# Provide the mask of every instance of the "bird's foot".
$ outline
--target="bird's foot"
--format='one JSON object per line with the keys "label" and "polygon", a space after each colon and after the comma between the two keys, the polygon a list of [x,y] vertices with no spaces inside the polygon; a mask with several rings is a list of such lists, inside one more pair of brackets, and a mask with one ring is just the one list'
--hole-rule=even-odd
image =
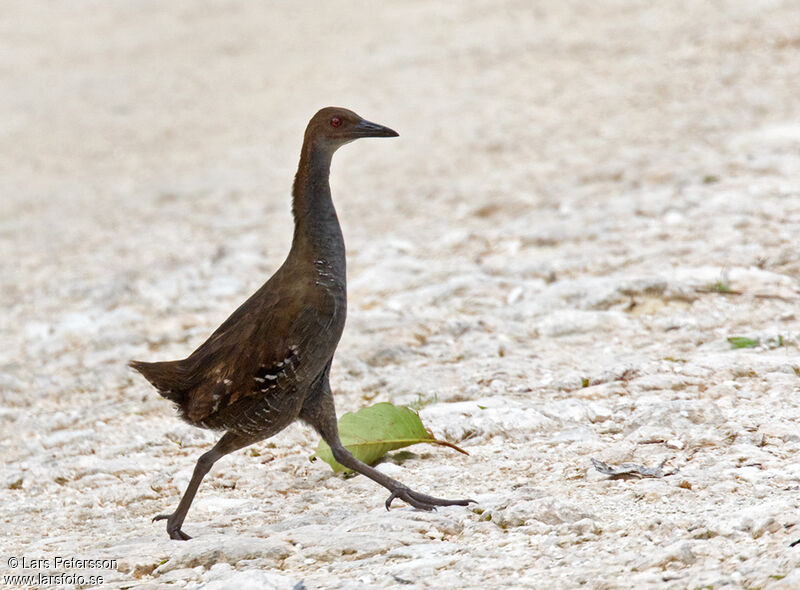
{"label": "bird's foot", "polygon": [[166,529],[171,539],[176,540],[188,540],[192,538],[182,531],[180,527],[182,523],[178,523],[173,512],[173,514],[162,514],[155,516],[152,520],[153,522],[163,520],[167,520],[167,524]]}
{"label": "bird's foot", "polygon": [[394,499],[400,499],[417,509],[429,511],[434,510],[439,506],[447,506],[454,505],[465,506],[471,503],[475,503],[475,501],[470,499],[452,500],[443,499],[430,496],[415,491],[403,486],[391,490],[391,493],[385,504],[387,510],[389,510]]}

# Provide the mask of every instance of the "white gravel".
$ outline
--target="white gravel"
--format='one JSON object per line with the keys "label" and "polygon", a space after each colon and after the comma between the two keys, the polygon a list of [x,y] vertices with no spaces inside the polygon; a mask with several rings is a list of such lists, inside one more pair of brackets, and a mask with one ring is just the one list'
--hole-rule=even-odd
{"label": "white gravel", "polygon": [[[104,575],[103,588],[291,589],[300,582],[313,589],[662,588],[800,588],[800,507],[800,11],[795,0],[692,2],[545,2],[263,3],[238,1],[76,2],[3,2],[0,6],[0,251],[0,401],[0,573]],[[213,443],[214,434],[188,427],[125,362],[184,357],[280,264],[291,239],[289,192],[305,123],[319,106],[343,105],[401,132],[398,140],[366,140],[342,149],[334,161],[333,190],[349,250],[350,316],[333,371],[339,413],[380,401],[428,403],[421,416],[434,431],[470,451],[468,458],[443,448],[414,447],[382,469],[426,492],[479,501],[429,514],[402,507],[384,511],[385,490],[362,477],[343,479],[309,458],[318,440],[300,425],[221,461],[205,481],[184,527],[194,540],[174,543],[151,517],[174,509],[198,456]],[[655,466],[667,458],[665,478],[611,480],[592,469],[590,458]],[[53,565],[55,556],[117,560],[111,569],[74,570]],[[727,339],[737,335],[760,340],[758,348],[733,350]],[[23,569],[10,566],[11,557],[51,560]],[[81,587],[75,583],[46,582],[38,587]]]}

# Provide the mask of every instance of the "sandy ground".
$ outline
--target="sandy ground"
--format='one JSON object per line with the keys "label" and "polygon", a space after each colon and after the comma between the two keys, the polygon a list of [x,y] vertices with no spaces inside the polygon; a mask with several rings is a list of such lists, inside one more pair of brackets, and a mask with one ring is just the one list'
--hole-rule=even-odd
{"label": "sandy ground", "polygon": [[[0,573],[103,575],[103,588],[291,588],[302,580],[308,589],[617,588],[800,588],[800,506],[800,239],[800,11],[795,0],[680,2],[427,2],[377,3],[109,2],[3,2],[0,6],[0,295],[0,428]],[[333,190],[349,251],[350,316],[333,370],[339,413],[379,401],[420,402],[426,424],[472,454],[416,446],[380,468],[425,492],[479,500],[477,506],[421,513],[404,506],[384,511],[385,490],[362,477],[344,479],[308,459],[318,439],[301,425],[221,461],[205,481],[184,528],[195,540],[172,543],[152,515],[173,510],[198,458],[215,436],[180,423],[170,406],[124,365],[129,358],[155,360],[184,357],[281,264],[291,237],[289,193],[305,122],[319,106],[343,105],[400,131],[400,139],[361,141],[341,150],[334,161]],[[592,469],[591,458],[655,466],[666,459],[664,478],[612,480]],[[116,559],[111,568],[73,569],[54,558]],[[734,350],[727,339],[738,335],[760,341],[757,348]],[[38,587],[77,587],[56,579]]]}

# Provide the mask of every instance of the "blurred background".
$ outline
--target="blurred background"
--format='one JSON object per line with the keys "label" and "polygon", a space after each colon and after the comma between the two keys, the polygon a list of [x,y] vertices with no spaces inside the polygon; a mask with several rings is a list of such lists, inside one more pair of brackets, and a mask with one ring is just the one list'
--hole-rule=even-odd
{"label": "blurred background", "polygon": [[[730,533],[760,564],[732,564],[734,545],[712,544],[672,560],[679,584],[715,582],[730,574],[755,584],[787,569],[784,536],[797,536],[797,428],[798,226],[800,219],[800,11],[795,2],[779,0],[645,3],[632,1],[372,2],[78,2],[0,2],[0,322],[0,422],[6,531],[14,547],[88,552],[97,538],[90,532],[117,523],[121,538],[103,540],[104,546],[135,538],[144,563],[161,559],[168,547],[139,537],[162,537],[145,519],[175,502],[195,458],[215,437],[179,423],[168,404],[124,366],[128,359],[160,360],[185,357],[283,262],[291,238],[290,191],[306,121],[322,106],[343,106],[401,133],[396,140],[362,142],[343,148],[334,159],[331,185],[348,248],[349,320],[333,371],[339,413],[376,401],[420,404],[434,429],[470,450],[472,458],[434,456],[407,469],[436,490],[438,463],[460,468],[451,479],[501,516],[514,503],[507,486],[537,483],[549,498],[581,494],[593,505],[601,492],[608,519],[590,541],[596,559],[539,560],[525,571],[573,572],[632,567],[647,529],[612,517],[630,509],[623,491],[586,484],[588,455],[649,462],[705,453],[718,471],[694,474],[708,495],[685,498],[685,489],[669,488],[670,514],[711,510],[709,519],[740,518],[733,509],[759,493],[712,488],[757,449],[730,447],[745,431],[777,444],[771,457],[759,457],[764,497],[780,497],[768,513],[751,517],[771,534]],[[296,427],[264,446],[285,469],[285,481],[264,486],[265,467],[239,454],[236,498],[253,503],[256,522],[281,521],[271,485],[295,486],[299,476],[362,509],[352,487],[304,461],[317,441],[312,432]],[[441,587],[464,587],[505,575],[557,530],[521,531],[509,550],[495,524],[468,526],[466,512],[452,538],[497,552],[471,575],[468,558],[430,576]],[[203,519],[203,495],[215,493],[211,482],[188,518],[217,527],[234,508],[218,506]],[[395,562],[414,571],[413,558],[370,566],[377,587]],[[362,501],[380,508],[382,491],[360,481]],[[640,564],[639,585],[659,580],[658,565]],[[302,552],[281,566],[299,576],[308,571]],[[676,517],[663,542],[680,539],[690,525]],[[757,348],[732,352],[728,337],[751,337]],[[34,508],[52,517],[46,526],[19,520]],[[351,573],[372,563],[355,561]]]}

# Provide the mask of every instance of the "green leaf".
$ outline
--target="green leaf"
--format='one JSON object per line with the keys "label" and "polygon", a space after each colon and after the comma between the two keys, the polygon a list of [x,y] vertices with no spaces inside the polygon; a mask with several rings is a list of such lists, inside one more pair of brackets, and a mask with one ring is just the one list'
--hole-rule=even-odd
{"label": "green leaf", "polygon": [[758,339],[753,339],[745,337],[739,336],[734,336],[732,337],[728,337],[727,340],[731,345],[733,349],[748,348],[753,348],[758,347],[760,343]]}
{"label": "green leaf", "polygon": [[728,293],[734,293],[729,283],[723,280],[719,280],[711,286],[710,290],[723,294]]}
{"label": "green leaf", "polygon": [[[358,459],[365,463],[372,465],[390,451],[419,443],[427,443],[448,446],[466,454],[463,450],[448,442],[438,440],[424,427],[418,414],[410,408],[384,402],[360,409],[354,413],[345,413],[338,422],[339,433],[342,444]],[[317,457],[329,464],[335,472],[349,472],[353,471],[335,461],[329,446],[321,440],[314,454],[310,458],[313,462]]]}

